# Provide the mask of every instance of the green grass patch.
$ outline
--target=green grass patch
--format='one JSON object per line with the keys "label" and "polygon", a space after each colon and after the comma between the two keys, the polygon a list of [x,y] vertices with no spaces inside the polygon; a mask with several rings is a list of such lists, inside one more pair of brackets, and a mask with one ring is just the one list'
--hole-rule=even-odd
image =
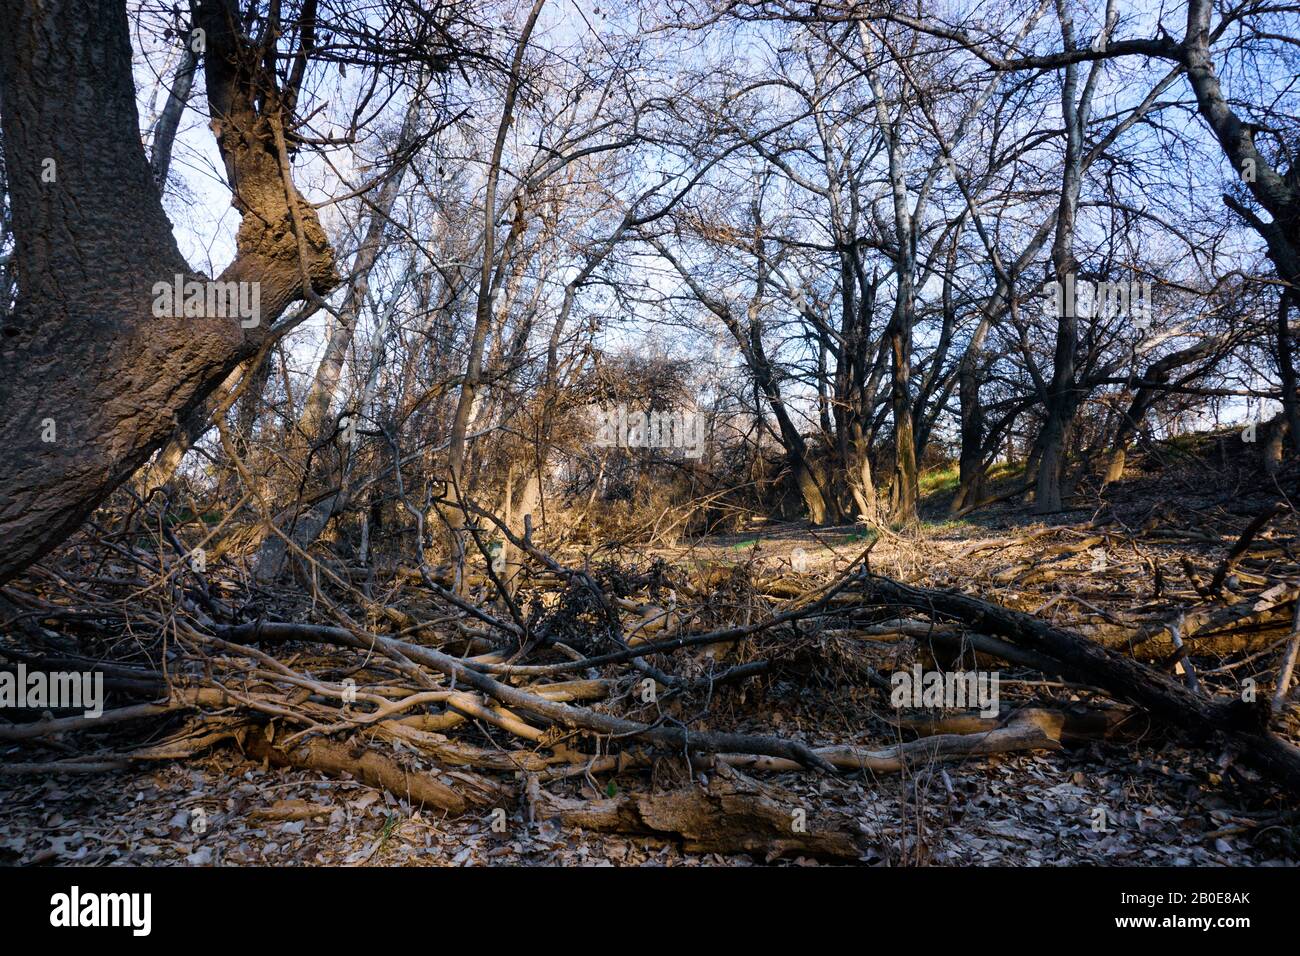
{"label": "green grass patch", "polygon": [[954,494],[957,488],[960,478],[959,463],[952,463],[936,466],[923,472],[918,479],[919,492],[923,498],[941,494]]}
{"label": "green grass patch", "polygon": [[1022,460],[1012,462],[999,462],[989,469],[987,476],[987,481],[992,482],[1006,481],[1010,479],[1022,480],[1025,464]]}

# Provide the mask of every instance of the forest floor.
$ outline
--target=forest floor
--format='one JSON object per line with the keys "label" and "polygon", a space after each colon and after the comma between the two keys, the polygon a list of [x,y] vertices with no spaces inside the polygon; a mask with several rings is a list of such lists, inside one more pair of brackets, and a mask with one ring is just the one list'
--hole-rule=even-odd
{"label": "forest floor", "polygon": [[[949,762],[917,761],[894,774],[793,772],[764,774],[763,781],[794,797],[811,823],[858,833],[866,865],[1300,865],[1298,806],[1229,755],[1192,747],[1170,728],[1145,723],[1122,740],[1091,740],[1057,749],[963,757]],[[957,521],[946,517],[948,487],[932,478],[921,527],[872,539],[861,526],[826,529],[764,521],[739,534],[709,538],[657,555],[675,565],[768,579],[833,577],[870,546],[871,569],[907,582],[962,590],[1103,640],[1178,608],[1196,608],[1207,583],[1248,522],[1280,494],[1233,441],[1236,433],[1165,445],[1136,457],[1122,482],[1081,490],[1069,511],[1044,518],[1015,502],[989,506]],[[526,800],[506,801],[503,821],[483,807],[456,817],[413,807],[387,791],[305,770],[270,767],[227,746],[184,760],[97,775],[0,776],[0,864],[281,865],[762,865],[762,855],[688,852],[674,839],[596,832],[545,820],[530,822]],[[843,680],[824,650],[734,688],[719,689],[710,727],[799,738],[814,746],[846,743],[879,746],[904,740],[881,688]],[[1222,690],[1257,675],[1263,693],[1288,630],[1270,616],[1269,591],[1296,577],[1300,532],[1293,512],[1268,525],[1232,569],[1223,586],[1259,611],[1205,636],[1193,655],[1201,680]],[[1003,667],[1000,694],[1013,707],[1085,708],[1097,698],[1094,690]],[[560,783],[569,797],[587,800],[684,783],[682,762],[666,761],[651,772],[576,775]],[[869,661],[890,670],[924,659],[909,640],[872,645]],[[719,664],[747,659],[738,645],[719,652]],[[798,854],[781,865],[819,865]]]}

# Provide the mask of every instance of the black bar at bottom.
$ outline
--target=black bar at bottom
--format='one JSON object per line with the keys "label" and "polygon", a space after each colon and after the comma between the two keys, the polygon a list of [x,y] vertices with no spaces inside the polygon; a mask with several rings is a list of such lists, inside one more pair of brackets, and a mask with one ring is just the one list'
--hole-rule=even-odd
{"label": "black bar at bottom", "polygon": [[[1297,882],[1293,869],[1085,868],[1002,869],[702,868],[661,869],[363,869],[210,869],[58,868],[0,869],[0,929],[10,941],[36,936],[112,939],[128,946],[185,943],[324,943],[332,946],[391,946],[415,931],[437,947],[571,939],[670,943],[678,932],[694,935],[712,924],[732,947],[748,937],[770,945],[772,931],[918,934],[927,947],[950,939],[970,945],[973,933],[1044,933],[1048,939],[1181,938],[1193,933],[1224,943],[1257,930],[1280,932],[1295,919]],[[149,894],[146,936],[144,897],[117,894]],[[114,920],[119,926],[70,925]]]}

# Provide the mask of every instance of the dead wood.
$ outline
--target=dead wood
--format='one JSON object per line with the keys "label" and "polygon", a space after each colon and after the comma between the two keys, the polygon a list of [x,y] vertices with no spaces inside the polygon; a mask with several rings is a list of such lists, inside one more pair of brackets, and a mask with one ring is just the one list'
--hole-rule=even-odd
{"label": "dead wood", "polygon": [[1297,659],[1300,654],[1300,601],[1297,601],[1291,627],[1291,632],[1278,672],[1278,676],[1271,704],[1272,711],[1276,714],[1281,713],[1284,707]]}
{"label": "dead wood", "polygon": [[1210,594],[1216,596],[1222,592],[1225,578],[1248,549],[1259,532],[1277,515],[1290,509],[1283,500],[1273,503],[1259,513],[1248,525],[1230,549],[1216,570],[1209,587]]}
{"label": "dead wood", "polygon": [[[969,733],[937,734],[878,750],[843,745],[818,749],[819,754],[841,770],[865,772],[875,775],[898,773],[939,761],[1001,753],[1060,749],[1059,728],[1046,721],[1026,719],[1001,727]],[[718,758],[729,765],[771,772],[782,772],[800,769],[795,762],[778,758],[725,754]]]}
{"label": "dead wood", "polygon": [[799,797],[775,786],[760,783],[726,767],[719,767],[703,786],[692,786],[661,793],[620,795],[607,799],[584,801],[556,797],[535,786],[528,791],[535,820],[557,819],[564,825],[607,832],[630,833],[680,840],[685,850],[698,853],[743,853],[761,856],[768,862],[783,857],[805,856],[844,861],[859,859],[868,847],[865,839],[848,820],[820,821]]}
{"label": "dead wood", "polygon": [[464,813],[468,805],[466,798],[456,790],[426,774],[409,770],[393,759],[359,744],[346,744],[320,739],[299,742],[286,746],[278,745],[263,732],[252,732],[245,737],[243,746],[246,753],[276,766],[288,766],[316,771],[334,776],[347,774],[371,786],[384,789],[414,806],[437,808],[454,815]]}
{"label": "dead wood", "polygon": [[1050,626],[1032,616],[954,592],[912,587],[874,575],[864,578],[862,590],[866,600],[925,611],[944,617],[960,620],[972,627],[1052,657],[1061,662],[1063,674],[1075,680],[1106,689],[1115,699],[1136,704],[1203,741],[1223,733],[1254,768],[1282,785],[1293,788],[1300,785],[1300,748],[1269,731],[1267,702],[1248,703],[1230,699],[1212,699],[1196,693],[1168,677],[1083,636]]}
{"label": "dead wood", "polygon": [[320,818],[329,815],[333,808],[326,804],[316,804],[297,799],[276,800],[271,806],[253,809],[250,813],[250,818],[278,822],[290,822]]}
{"label": "dead wood", "polygon": [[[1041,708],[1026,708],[1011,715],[1010,722],[1017,725],[1033,725],[1039,727],[1046,735],[1067,745],[1077,744],[1100,740],[1136,740],[1149,729],[1150,721],[1142,714],[1128,708],[1112,707],[1107,709],[1075,708],[1060,710]],[[941,734],[976,734],[987,733],[1004,728],[1008,722],[1006,717],[985,717],[978,714],[961,714],[939,718],[923,717],[898,719],[895,725],[924,737]]]}
{"label": "dead wood", "polygon": [[585,730],[625,737],[638,737],[676,750],[737,751],[795,759],[802,764],[833,772],[835,768],[802,743],[771,737],[724,733],[704,733],[669,727],[654,727],[576,707],[551,702],[542,697],[506,685],[456,659],[433,649],[374,634],[362,637],[342,628],[274,623],[253,626],[243,626],[222,630],[229,640],[321,640],[361,649],[376,648],[425,665],[457,681],[470,685],[509,706],[529,711],[571,730]]}

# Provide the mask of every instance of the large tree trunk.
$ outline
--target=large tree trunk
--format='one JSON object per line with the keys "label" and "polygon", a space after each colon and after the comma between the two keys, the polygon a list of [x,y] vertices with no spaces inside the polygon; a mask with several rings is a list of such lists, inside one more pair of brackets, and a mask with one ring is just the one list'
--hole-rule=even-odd
{"label": "large tree trunk", "polygon": [[1063,506],[1062,488],[1068,431],[1073,415],[1073,409],[1068,395],[1057,395],[1048,403],[1047,416],[1039,442],[1039,458],[1035,496],[1035,512],[1041,514],[1059,512]]}
{"label": "large tree trunk", "polygon": [[1276,329],[1276,350],[1280,376],[1281,396],[1284,417],[1291,437],[1293,449],[1300,449],[1300,405],[1297,401],[1297,376],[1294,363],[1293,342],[1289,321],[1289,308],[1294,300],[1294,293],[1290,290],[1284,290],[1279,299]]}
{"label": "large tree trunk", "polygon": [[238,20],[235,6],[210,0],[201,5],[200,17],[206,31],[208,96],[218,139],[243,219],[238,236],[238,256],[220,280],[260,284],[260,324],[242,328],[240,317],[156,317],[154,284],[196,279],[176,247],[139,134],[125,6],[108,0],[1,0],[6,39],[0,46],[0,95],[19,279],[19,305],[0,336],[0,409],[0,501],[0,582],[8,579],[63,541],[108,494],[131,475],[241,359],[253,354],[276,317],[304,292],[304,270],[319,295],[335,284],[332,253],[314,213],[284,179],[272,121],[254,107],[254,87],[271,101],[266,79],[230,24]]}
{"label": "large tree trunk", "polygon": [[228,397],[238,385],[243,373],[238,366],[226,378],[207,400],[199,404],[186,416],[181,425],[166,442],[153,460],[138,473],[133,483],[137,492],[143,496],[155,488],[163,485],[171,479],[187,452],[203,435],[209,428],[215,401]]}
{"label": "large tree trunk", "polygon": [[847,454],[845,458],[845,469],[846,479],[858,518],[870,523],[878,520],[878,507],[877,494],[873,477],[869,445],[859,420],[855,417],[848,429]]}
{"label": "large tree trunk", "polygon": [[[1037,445],[1040,454],[1035,493],[1035,511],[1040,514],[1058,512],[1062,507],[1062,483],[1066,454],[1066,441],[1074,415],[1082,398],[1077,381],[1078,325],[1074,296],[1077,263],[1073,249],[1079,198],[1083,175],[1083,139],[1088,117],[1091,91],[1097,74],[1095,66],[1077,99],[1078,65],[1066,66],[1061,95],[1062,114],[1065,121],[1065,147],[1063,176],[1058,204],[1052,259],[1056,284],[1056,334],[1051,381],[1045,396],[1046,418]],[[1063,40],[1068,47],[1074,43],[1073,21],[1066,7],[1057,6]]]}

